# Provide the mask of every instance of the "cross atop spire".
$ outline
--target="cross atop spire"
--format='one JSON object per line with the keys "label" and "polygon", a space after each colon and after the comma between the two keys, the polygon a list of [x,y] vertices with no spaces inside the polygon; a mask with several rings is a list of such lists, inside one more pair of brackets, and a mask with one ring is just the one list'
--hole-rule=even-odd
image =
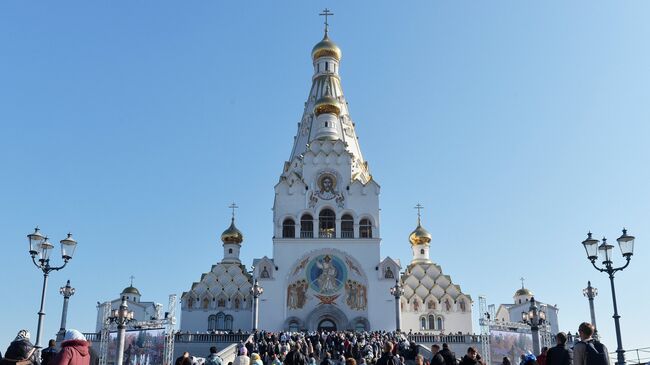
{"label": "cross atop spire", "polygon": [[319,13],[319,16],[323,16],[325,17],[325,21],[324,22],[325,28],[324,33],[325,31],[325,37],[327,37],[328,33],[328,26],[329,28],[328,20],[328,16],[333,16],[334,14],[327,8],[325,8],[322,13]]}
{"label": "cross atop spire", "polygon": [[235,209],[239,208],[236,204],[234,201],[232,204],[227,207],[232,209],[232,219],[234,222],[235,216]]}
{"label": "cross atop spire", "polygon": [[132,288],[133,284],[133,280],[136,278],[132,275],[128,278],[130,278],[130,285]]}
{"label": "cross atop spire", "polygon": [[525,278],[523,277],[521,277],[520,280],[522,282],[521,286],[522,284],[522,289],[526,288],[524,286],[524,284]]}
{"label": "cross atop spire", "polygon": [[418,202],[414,209],[417,209],[418,222],[418,226],[422,225],[421,224],[421,210],[424,209],[424,206],[423,206]]}

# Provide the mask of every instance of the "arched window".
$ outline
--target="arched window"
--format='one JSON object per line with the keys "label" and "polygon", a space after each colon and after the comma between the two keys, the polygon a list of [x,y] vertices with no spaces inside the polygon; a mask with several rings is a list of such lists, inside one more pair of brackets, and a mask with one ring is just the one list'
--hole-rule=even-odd
{"label": "arched window", "polygon": [[233,326],[233,319],[232,315],[229,315],[225,316],[225,321],[224,330],[232,330]]}
{"label": "arched window", "polygon": [[225,316],[223,312],[219,312],[216,317],[216,329],[219,330],[223,330],[224,328],[224,320]]}
{"label": "arched window", "polygon": [[443,330],[444,328],[444,321],[442,317],[438,317],[437,320],[437,330]]}
{"label": "arched window", "polygon": [[423,330],[427,328],[426,322],[426,318],[425,317],[421,317],[420,320],[420,329],[422,329]]}
{"label": "arched window", "polygon": [[372,225],[369,219],[365,218],[360,221],[359,226],[359,237],[362,238],[372,238]]}
{"label": "arched window", "polygon": [[313,230],[314,232],[313,225],[313,217],[309,214],[304,214],[301,218],[301,224],[300,237],[303,238],[313,238]]}
{"label": "arched window", "polygon": [[293,219],[289,218],[288,218],[283,221],[282,236],[284,238],[295,238],[295,223]]}
{"label": "arched window", "polygon": [[319,238],[332,238],[336,237],[335,218],[335,214],[332,210],[328,209],[323,209],[319,215]]}
{"label": "arched window", "polygon": [[208,331],[212,331],[217,329],[216,322],[217,324],[217,316],[215,315],[210,315],[208,318]]}
{"label": "arched window", "polygon": [[433,315],[429,315],[428,318],[428,329],[430,330],[434,330],[435,326],[435,319]]}
{"label": "arched window", "polygon": [[354,238],[354,224],[353,217],[349,214],[344,214],[341,219],[341,238]]}
{"label": "arched window", "polygon": [[291,321],[289,324],[289,332],[298,332],[300,330],[299,325],[300,324],[296,321]]}
{"label": "arched window", "polygon": [[420,249],[420,254],[424,255],[425,254],[425,250],[424,249]]}

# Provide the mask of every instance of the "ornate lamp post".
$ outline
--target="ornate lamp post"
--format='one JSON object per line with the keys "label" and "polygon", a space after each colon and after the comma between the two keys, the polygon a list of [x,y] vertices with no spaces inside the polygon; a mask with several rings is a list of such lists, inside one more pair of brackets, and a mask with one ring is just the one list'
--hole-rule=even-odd
{"label": "ornate lamp post", "polygon": [[[593,238],[591,232],[588,233],[587,239],[582,242],[587,254],[587,257],[595,269],[601,272],[606,272],[610,280],[613,304],[614,312],[613,319],[614,317],[617,342],[617,365],[625,365],[625,358],[622,343],[618,310],[617,305],[614,281],[614,274],[618,271],[625,269],[629,264],[633,254],[635,237],[627,234],[627,230],[623,229],[622,234],[617,240],[623,257],[626,259],[625,265],[616,268],[613,266],[612,253],[614,246],[607,243],[606,238],[603,237],[602,244],[599,245],[599,241]],[[595,263],[600,255],[604,267],[600,267]]]}
{"label": "ornate lamp post", "polygon": [[255,332],[258,328],[259,306],[259,298],[263,293],[264,289],[258,284],[258,280],[255,278],[254,285],[251,287],[250,292],[253,297],[253,301],[252,326],[252,331]]}
{"label": "ornate lamp post", "polygon": [[397,278],[395,286],[391,287],[390,290],[391,295],[393,295],[395,299],[395,305],[396,325],[396,331],[401,332],[401,318],[400,299],[404,292],[403,288],[400,284]]}
{"label": "ornate lamp post", "polygon": [[56,267],[50,265],[50,255],[54,245],[49,241],[48,237],[41,234],[39,228],[35,228],[34,232],[27,236],[29,243],[29,253],[35,266],[43,272],[43,282],[38,320],[37,333],[35,347],[41,349],[40,341],[43,330],[44,304],[48,278],[50,272],[59,270],[65,267],[74,254],[77,243],[72,237],[72,234],[68,233],[67,237],[60,241],[62,258],[64,262],[63,265]]}
{"label": "ornate lamp post", "polygon": [[530,325],[531,329],[533,344],[533,351],[535,355],[541,354],[540,352],[539,326],[543,325],[546,321],[546,313],[538,308],[534,297],[531,297],[529,311],[527,312],[522,312],[522,321],[527,324]]}
{"label": "ornate lamp post", "polygon": [[71,287],[69,279],[65,286],[60,288],[59,292],[63,297],[64,299],[62,312],[61,323],[59,332],[59,336],[62,337],[65,332],[67,317],[68,306],[69,298],[75,294],[75,288]]}
{"label": "ornate lamp post", "polygon": [[127,304],[126,297],[122,297],[122,302],[119,308],[111,311],[111,315],[108,317],[109,322],[117,324],[118,334],[118,345],[116,357],[116,365],[123,365],[123,358],[125,342],[125,333],[127,324],[134,320],[134,312],[129,310]]}
{"label": "ornate lamp post", "polygon": [[594,338],[598,338],[594,306],[594,299],[598,294],[598,289],[591,286],[591,284],[589,280],[587,288],[583,289],[583,295],[588,298],[590,310],[591,322],[595,329],[594,334]]}

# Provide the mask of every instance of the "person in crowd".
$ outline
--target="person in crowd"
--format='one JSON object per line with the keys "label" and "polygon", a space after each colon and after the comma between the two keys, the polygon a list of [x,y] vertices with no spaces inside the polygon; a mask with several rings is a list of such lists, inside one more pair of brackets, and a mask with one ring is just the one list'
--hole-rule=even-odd
{"label": "person in crowd", "polygon": [[317,365],[317,360],[316,362],[315,354],[312,352],[311,352],[308,357],[308,365]]}
{"label": "person in crowd", "polygon": [[393,344],[389,341],[384,344],[384,346],[382,355],[377,361],[377,365],[401,365],[399,358],[395,355],[393,353]]}
{"label": "person in crowd", "polygon": [[175,360],[175,365],[183,365],[187,358],[189,361],[190,355],[190,353],[186,351],[182,353],[182,355]]}
{"label": "person in crowd", "polygon": [[459,363],[459,365],[477,365],[481,364],[480,361],[477,350],[473,347],[470,346],[467,351],[466,355],[463,357]]}
{"label": "person in crowd", "polygon": [[547,355],[548,347],[542,347],[541,352],[537,357],[537,361],[539,365],[546,365]]}
{"label": "person in crowd", "polygon": [[546,361],[546,365],[573,365],[573,351],[566,346],[567,340],[567,335],[563,332],[559,332],[556,336],[556,346],[550,348],[547,352]]}
{"label": "person in crowd", "polygon": [[302,352],[302,347],[300,343],[301,342],[297,342],[286,355],[284,361],[284,365],[306,365],[306,359]]}
{"label": "person in crowd", "polygon": [[442,346],[442,350],[440,350],[440,353],[442,357],[443,357],[445,361],[445,365],[457,365],[457,359],[455,353],[454,353],[450,350],[448,344],[443,342]]}
{"label": "person in crowd", "polygon": [[278,355],[274,353],[271,356],[271,365],[282,365],[282,362],[278,359]]}
{"label": "person in crowd", "polygon": [[510,359],[506,356],[507,357],[503,357],[502,361],[502,365],[511,365],[511,363]]}
{"label": "person in crowd", "polygon": [[0,363],[3,365],[15,365],[19,362],[26,365],[38,365],[39,361],[36,357],[36,349],[30,341],[30,332],[26,330],[20,330],[14,340],[10,344],[5,353],[4,357]]}
{"label": "person in crowd", "polygon": [[435,344],[431,346],[432,357],[430,361],[430,365],[446,365],[444,357],[440,354],[441,349],[439,345]]}
{"label": "person in crowd", "polygon": [[323,360],[321,360],[320,365],[334,365],[333,361],[331,360],[331,356],[330,352],[325,352],[325,354],[323,358]]}
{"label": "person in crowd", "polygon": [[578,332],[580,339],[580,341],[573,346],[573,365],[610,365],[610,360],[606,346],[592,337],[594,333],[594,328],[592,324],[587,322],[584,322],[579,325]]}
{"label": "person in crowd", "polygon": [[233,364],[234,365],[250,365],[250,358],[247,356],[248,352],[246,347],[244,346],[239,349],[239,355],[234,359]]}
{"label": "person in crowd", "polygon": [[90,360],[89,343],[81,332],[75,329],[69,329],[65,332],[63,341],[61,343],[61,349],[52,362],[51,365],[90,365]]}
{"label": "person in crowd", "polygon": [[264,365],[259,354],[257,353],[252,353],[251,356],[251,365]]}
{"label": "person in crowd", "polygon": [[529,352],[525,355],[521,355],[523,356],[522,362],[522,365],[538,365],[537,359],[535,355]]}
{"label": "person in crowd", "polygon": [[222,360],[217,354],[217,347],[213,346],[209,348],[210,354],[206,357],[205,364],[206,365],[222,365]]}
{"label": "person in crowd", "polygon": [[424,365],[424,357],[420,354],[416,355],[416,356],[414,361],[415,365]]}
{"label": "person in crowd", "polygon": [[48,343],[48,347],[42,350],[41,353],[41,365],[49,365],[56,355],[57,353],[56,345],[56,341],[54,339],[50,339]]}

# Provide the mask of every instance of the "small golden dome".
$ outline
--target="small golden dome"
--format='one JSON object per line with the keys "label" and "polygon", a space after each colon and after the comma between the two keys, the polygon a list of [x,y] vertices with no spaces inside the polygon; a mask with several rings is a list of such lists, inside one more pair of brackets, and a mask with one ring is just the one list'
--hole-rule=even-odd
{"label": "small golden dome", "polygon": [[526,288],[521,287],[523,288],[517,290],[515,294],[515,296],[532,296],[534,295],[533,292]]}
{"label": "small golden dome", "polygon": [[330,113],[334,114],[338,116],[340,113],[340,105],[337,99],[330,96],[324,96],[316,101],[314,108],[314,112],[316,116],[326,113]]}
{"label": "small golden dome", "polygon": [[312,59],[315,60],[321,57],[325,57],[327,56],[335,58],[338,62],[341,58],[341,50],[334,42],[330,40],[327,34],[325,34],[324,38],[312,48]]}
{"label": "small golden dome", "polygon": [[243,234],[236,227],[234,223],[234,218],[232,218],[231,224],[229,228],[224,231],[221,235],[221,239],[224,244],[228,243],[232,243],[241,244],[243,241]]}
{"label": "small golden dome", "polygon": [[418,221],[418,225],[416,228],[409,236],[409,240],[412,245],[429,245],[432,239],[432,235],[428,231],[422,227]]}

